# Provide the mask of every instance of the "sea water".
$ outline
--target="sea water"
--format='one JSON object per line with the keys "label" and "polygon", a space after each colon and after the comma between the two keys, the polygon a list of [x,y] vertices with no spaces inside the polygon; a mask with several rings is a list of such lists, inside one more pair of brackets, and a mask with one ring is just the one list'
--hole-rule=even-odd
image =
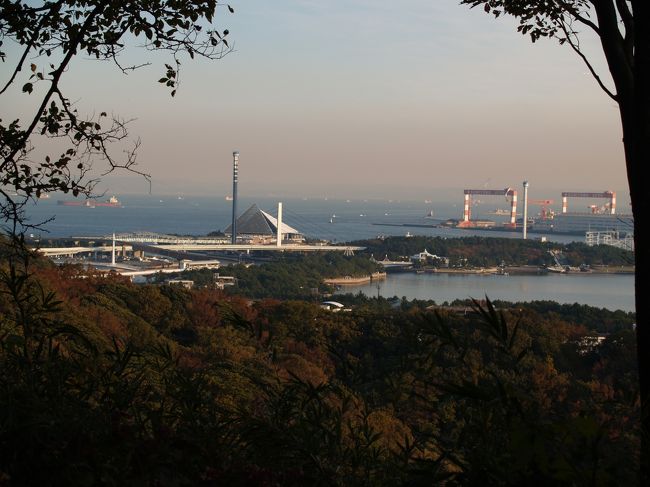
{"label": "sea water", "polygon": [[[225,230],[232,221],[232,202],[223,198],[190,196],[118,195],[122,207],[107,207],[65,206],[56,204],[58,199],[71,199],[52,197],[28,206],[27,213],[32,224],[44,222],[36,232],[45,237],[70,237],[107,236],[113,233],[146,232],[200,236],[216,230]],[[438,226],[444,220],[462,218],[462,206],[445,202],[432,203],[421,201],[384,200],[375,199],[339,200],[319,198],[283,199],[283,221],[310,238],[327,240],[337,243],[373,238],[380,235],[391,236],[415,235],[453,237],[476,235],[495,237],[521,238],[521,232],[467,230]],[[252,204],[257,204],[259,208],[273,215],[277,215],[277,199],[242,197],[238,202],[238,216]],[[576,236],[548,235],[549,240],[568,242],[584,239]],[[432,211],[433,218],[427,216]]]}
{"label": "sea water", "polygon": [[381,280],[362,285],[342,286],[338,293],[364,294],[371,297],[379,295],[388,298],[394,297],[411,299],[432,300],[439,304],[450,303],[456,299],[483,299],[487,296],[490,300],[500,300],[512,302],[528,302],[536,300],[547,300],[565,304],[577,303],[612,310],[635,311],[634,294],[634,277],[628,274],[550,273],[542,275],[511,275],[507,276],[486,274],[404,273],[388,274],[387,280]]}

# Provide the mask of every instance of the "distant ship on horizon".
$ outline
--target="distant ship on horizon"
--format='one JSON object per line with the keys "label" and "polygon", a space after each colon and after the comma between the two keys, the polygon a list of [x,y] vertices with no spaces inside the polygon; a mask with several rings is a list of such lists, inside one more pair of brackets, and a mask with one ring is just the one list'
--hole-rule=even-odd
{"label": "distant ship on horizon", "polygon": [[122,207],[121,203],[115,196],[111,196],[108,200],[102,202],[98,202],[90,199],[84,201],[70,200],[58,200],[58,205],[67,206],[81,206],[89,208],[102,207]]}

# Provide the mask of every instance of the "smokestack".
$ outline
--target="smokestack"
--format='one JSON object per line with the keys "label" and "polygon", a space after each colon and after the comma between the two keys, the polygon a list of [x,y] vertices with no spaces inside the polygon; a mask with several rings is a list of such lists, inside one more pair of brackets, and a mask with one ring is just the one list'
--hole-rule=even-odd
{"label": "smokestack", "polygon": [[112,254],[111,265],[114,266],[116,265],[116,250],[115,233],[113,233],[112,238]]}
{"label": "smokestack", "polygon": [[277,229],[277,247],[281,247],[282,239],[282,229],[281,231],[282,225],[282,202],[279,202],[278,205]]}
{"label": "smokestack", "polygon": [[511,191],[510,189],[512,195],[511,206],[511,211],[510,222],[512,226],[516,228],[517,203],[517,191],[513,189]]}
{"label": "smokestack", "polygon": [[232,229],[231,242],[233,245],[236,244],[237,232],[236,228],[237,208],[237,197],[238,175],[239,153],[238,151],[233,151],[233,187],[232,220],[231,231]]}
{"label": "smokestack", "polygon": [[470,195],[467,191],[464,194],[464,208],[463,221],[465,222],[469,222],[470,218],[470,214],[471,202]]}
{"label": "smokestack", "polygon": [[529,185],[528,181],[524,181],[523,183],[524,193],[524,198],[523,221],[523,239],[527,239],[527,218],[528,196],[528,189]]}

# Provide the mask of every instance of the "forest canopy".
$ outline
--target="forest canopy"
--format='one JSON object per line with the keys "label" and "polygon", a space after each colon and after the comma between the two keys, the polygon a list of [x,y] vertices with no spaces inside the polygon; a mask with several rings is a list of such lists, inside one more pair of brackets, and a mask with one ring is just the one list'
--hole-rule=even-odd
{"label": "forest canopy", "polygon": [[540,481],[551,484],[580,483],[594,477],[597,483],[635,483],[634,460],[638,445],[638,389],[634,359],[633,316],[588,308],[539,304],[473,303],[463,309],[416,306],[404,310],[387,308],[379,301],[354,306],[351,313],[333,313],[305,301],[251,300],[208,289],[191,290],[169,285],[135,285],[123,278],[35,260],[29,288],[11,288],[5,279],[0,284],[0,407],[6,419],[0,425],[0,477],[5,483],[38,485],[98,483],[107,478],[117,484],[314,485],[398,485],[437,482],[466,484],[488,476],[496,482],[520,485]]}

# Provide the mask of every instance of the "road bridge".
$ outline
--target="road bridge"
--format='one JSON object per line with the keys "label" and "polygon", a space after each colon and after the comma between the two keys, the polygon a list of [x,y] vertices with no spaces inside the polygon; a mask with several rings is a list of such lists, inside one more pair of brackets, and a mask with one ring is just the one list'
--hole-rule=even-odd
{"label": "road bridge", "polygon": [[[177,244],[175,245],[186,244],[217,245],[230,243],[230,239],[226,237],[203,237],[181,236],[155,233],[151,232],[138,232],[134,233],[125,233],[115,234],[115,238],[116,242],[136,243],[161,244]],[[78,237],[78,239],[107,240],[113,240],[113,235],[99,237]]]}
{"label": "road bridge", "polygon": [[[262,251],[267,252],[343,252],[347,254],[366,249],[365,247],[340,245],[300,244],[286,244],[279,247],[275,245],[251,244],[235,244],[215,242],[208,239],[181,239],[176,243],[154,241],[147,243],[135,240],[130,240],[134,245],[122,245],[127,239],[118,239],[116,234],[117,251],[125,250],[130,251],[135,247],[143,249],[148,252],[153,253],[160,251],[164,253],[173,252],[212,251],[220,251],[245,252],[245,253]],[[105,246],[45,247],[37,250],[48,257],[60,256],[69,256],[81,253],[106,252],[112,252],[112,245],[103,245]],[[97,240],[97,237],[86,237],[90,240]]]}
{"label": "road bridge", "polygon": [[183,243],[181,244],[165,244],[151,245],[150,247],[164,250],[189,251],[233,251],[246,252],[257,251],[280,252],[319,252],[330,251],[347,252],[364,250],[366,247],[352,246],[318,245],[300,244],[285,244],[280,247],[274,245],[252,244],[221,244]]}
{"label": "road bridge", "polygon": [[151,247],[165,250],[198,251],[238,251],[242,252],[257,251],[297,251],[301,252],[318,251],[337,251],[346,252],[364,250],[366,247],[343,245],[285,243],[280,246],[273,244],[252,244],[248,243],[232,244],[227,237],[199,237],[170,235],[151,232],[137,232],[135,233],[121,233],[113,235],[97,236],[86,236],[72,237],[76,240],[113,241],[119,244],[123,243],[146,244]]}

